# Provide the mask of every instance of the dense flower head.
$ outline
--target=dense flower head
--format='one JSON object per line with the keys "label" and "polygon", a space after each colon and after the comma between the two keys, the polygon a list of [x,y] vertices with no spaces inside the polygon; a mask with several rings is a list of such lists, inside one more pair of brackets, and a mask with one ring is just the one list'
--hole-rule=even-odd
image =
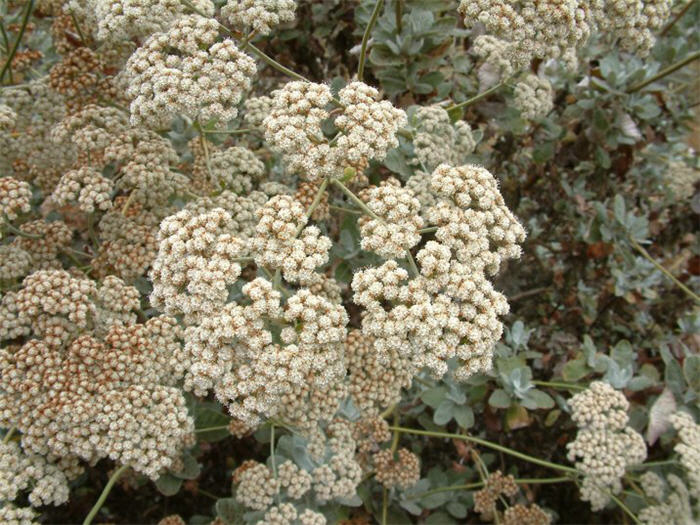
{"label": "dense flower head", "polygon": [[[363,333],[372,339],[380,354],[395,351],[409,359],[417,371],[424,367],[438,378],[447,372],[447,359],[458,357],[462,365],[455,375],[461,379],[490,368],[493,347],[501,336],[502,326],[497,317],[508,312],[508,305],[504,297],[494,290],[486,275],[496,273],[504,259],[520,256],[519,244],[526,233],[505,205],[493,175],[483,168],[469,165],[456,168],[441,163],[431,175],[429,191],[435,196],[425,215],[428,223],[436,224],[435,241],[430,241],[418,251],[415,258],[421,266],[410,274],[392,258],[380,266],[360,270],[354,274],[352,282],[355,303],[366,309],[362,324]],[[398,219],[405,229],[408,223],[416,235],[406,247],[413,246],[420,238],[417,227],[423,223],[419,216],[420,200],[410,197],[410,213],[396,213],[381,200],[367,203],[392,226]],[[381,255],[399,258],[410,257],[405,250],[386,251],[392,245],[387,238],[384,245],[371,248]],[[408,191],[394,185],[396,192]],[[401,202],[393,194],[391,202]]]}
{"label": "dense flower head", "polygon": [[221,15],[235,27],[251,29],[262,35],[268,35],[274,26],[294,20],[295,16],[296,0],[227,0],[226,4],[221,9]]}
{"label": "dense flower head", "polygon": [[289,170],[310,181],[330,176],[341,177],[347,167],[362,173],[371,159],[382,160],[388,151],[398,145],[397,131],[406,124],[405,112],[395,107],[387,101],[380,101],[378,90],[360,82],[352,82],[340,90],[338,95],[342,110],[333,123],[340,132],[332,144],[323,134],[322,123],[332,115],[327,107],[333,99],[331,89],[327,85],[298,81],[288,83],[282,88],[272,92],[272,109],[269,115],[263,122],[265,137],[271,146],[282,153]]}
{"label": "dense flower head", "polygon": [[442,163],[458,165],[465,161],[467,156],[472,153],[476,146],[471,128],[467,122],[460,120],[452,124],[448,112],[440,106],[434,105],[419,108],[414,114],[415,128],[413,144],[418,163],[426,170],[432,170]]}
{"label": "dense flower head", "polygon": [[572,417],[579,429],[575,439],[567,445],[568,452],[567,456],[570,461],[576,461],[576,468],[585,475],[581,485],[581,498],[585,501],[589,501],[593,510],[601,510],[610,499],[610,493],[617,494],[622,490],[621,479],[628,467],[643,462],[647,454],[646,446],[643,437],[628,425],[627,413],[628,403],[622,394],[606,383],[595,380],[588,389],[574,396],[570,402]]}
{"label": "dense flower head", "polygon": [[100,174],[96,169],[88,167],[84,167],[67,172],[60,180],[52,195],[54,202],[60,206],[73,202],[77,202],[80,209],[86,213],[92,213],[97,209],[105,211],[112,207],[111,194],[113,190],[113,182]]}
{"label": "dense flower head", "polygon": [[225,303],[228,293],[226,286],[234,283],[240,274],[242,268],[236,261],[243,251],[242,242],[229,233],[231,215],[223,209],[217,208],[202,214],[194,214],[187,209],[165,219],[160,225],[159,238],[159,250],[150,274],[154,284],[151,300],[153,304],[162,307],[168,314],[183,314],[190,319],[199,319],[214,312]]}
{"label": "dense flower head", "polygon": [[[3,350],[1,382],[3,401],[2,423],[17,427],[22,433],[22,444],[25,449],[43,455],[76,456],[91,463],[105,456],[130,466],[154,479],[165,469],[169,467],[184,445],[186,437],[192,432],[192,421],[188,416],[184,398],[180,390],[166,385],[173,377],[173,371],[164,365],[171,361],[159,358],[160,352],[168,352],[174,347],[157,348],[153,336],[162,337],[162,331],[155,325],[112,325],[102,339],[83,333],[64,349],[48,345],[41,339],[31,340],[15,352]],[[87,435],[83,430],[87,428],[92,430]]]}
{"label": "dense flower head", "polygon": [[168,126],[176,115],[185,115],[195,120],[206,122],[213,119],[219,126],[223,126],[237,115],[237,106],[256,72],[255,61],[239,50],[233,40],[217,42],[218,26],[215,20],[196,15],[187,15],[180,18],[165,32],[153,34],[129,59],[123,72],[128,83],[127,94],[130,98],[131,124],[154,128]]}
{"label": "dense flower head", "polygon": [[4,219],[6,218],[11,221],[16,219],[20,213],[26,213],[31,210],[30,202],[32,194],[28,183],[9,177],[2,177],[0,180],[0,215]]}
{"label": "dense flower head", "polygon": [[[144,37],[156,32],[167,30],[185,12],[185,5],[178,0],[91,0],[97,21],[97,38],[101,40],[115,41],[128,40],[135,37]],[[214,4],[209,0],[193,0],[191,4],[201,12],[209,16],[214,15]]]}

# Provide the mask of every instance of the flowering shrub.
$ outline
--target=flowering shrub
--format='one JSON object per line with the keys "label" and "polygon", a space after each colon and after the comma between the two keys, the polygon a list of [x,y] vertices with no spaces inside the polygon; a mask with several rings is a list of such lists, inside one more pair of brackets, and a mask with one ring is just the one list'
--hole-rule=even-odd
{"label": "flowering shrub", "polygon": [[700,519],[700,414],[698,182],[695,60],[699,58],[698,2],[655,0],[462,0],[329,2],[282,0],[32,0],[2,4],[0,68],[0,521],[10,523],[102,521],[174,524],[474,523],[537,524],[584,522],[690,523]]}

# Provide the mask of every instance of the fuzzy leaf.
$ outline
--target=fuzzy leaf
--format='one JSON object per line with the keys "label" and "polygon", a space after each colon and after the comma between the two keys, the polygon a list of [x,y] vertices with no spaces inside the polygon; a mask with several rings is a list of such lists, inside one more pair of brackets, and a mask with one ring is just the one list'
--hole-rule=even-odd
{"label": "fuzzy leaf", "polygon": [[649,445],[653,445],[661,434],[662,434],[670,427],[669,417],[676,409],[676,402],[672,392],[669,388],[665,388],[656,400],[652,406],[649,413],[649,422],[646,434],[646,439]]}

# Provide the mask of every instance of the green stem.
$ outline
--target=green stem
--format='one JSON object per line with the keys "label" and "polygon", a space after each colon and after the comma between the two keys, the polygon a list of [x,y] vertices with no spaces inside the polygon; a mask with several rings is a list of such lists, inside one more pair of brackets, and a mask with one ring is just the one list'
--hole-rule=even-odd
{"label": "green stem", "polygon": [[357,77],[359,81],[363,81],[364,73],[367,51],[367,47],[371,32],[375,24],[383,5],[383,0],[377,0],[373,11],[372,11],[370,19],[363,35],[359,60]]}
{"label": "green stem", "polygon": [[[350,190],[339,180],[334,178],[330,180],[335,185],[369,216],[373,219],[376,220],[382,224],[385,224],[385,221],[374,213],[365,203]],[[412,255],[408,249],[405,252],[405,253],[410,267],[415,276],[419,275],[418,269]]]}
{"label": "green stem", "polygon": [[406,255],[406,259],[407,259],[412,272],[414,276],[418,276],[420,272],[419,271],[417,267],[416,263],[409,249],[405,250]]}
{"label": "green stem", "polygon": [[301,81],[310,82],[308,79],[301,75],[284,66],[267,55],[261,50],[252,44],[247,42],[243,47],[251,51],[255,54],[262,60],[270,66],[291,78]]}
{"label": "green stem", "polygon": [[[3,41],[3,53],[6,54],[8,53],[10,48],[9,39],[6,31],[3,24],[0,22],[0,31]],[[11,68],[8,71],[8,77],[11,84],[15,83],[14,82],[13,75]]]}
{"label": "green stem", "polygon": [[[310,81],[302,76],[287,68],[270,57],[258,48],[249,42],[245,41],[244,37],[238,32],[231,29],[217,21],[218,26],[241,43],[241,47],[252,52],[270,66],[288,76],[297,80],[308,82]],[[180,0],[180,2],[194,12],[208,19],[212,19],[187,0]]]}
{"label": "green stem", "polygon": [[635,524],[641,524],[640,520],[637,517],[619,498],[614,495],[615,494],[610,493],[609,495],[614,502],[633,520]]}
{"label": "green stem", "polygon": [[16,429],[14,426],[8,430],[3,438],[2,443],[5,444],[9,442]]}
{"label": "green stem", "polygon": [[694,301],[700,305],[700,297],[681,282],[663,266],[659,263],[638,243],[630,237],[629,240],[631,245],[644,257],[650,262],[660,271],[673,282],[682,290]]}
{"label": "green stem", "polygon": [[229,428],[229,425],[223,425],[221,426],[211,427],[207,428],[197,429],[194,430],[194,433],[201,433],[220,430],[227,429]]}
{"label": "green stem", "polygon": [[335,185],[366,214],[372,218],[378,221],[383,223],[384,221],[365,205],[365,203],[350,190],[338,179],[332,178],[331,182]]}
{"label": "green stem", "polygon": [[26,5],[20,29],[15,42],[7,57],[6,61],[0,73],[0,84],[3,81],[5,74],[11,67],[11,63],[19,47],[25,31],[34,6],[34,0],[29,0]]}
{"label": "green stem", "polygon": [[207,134],[239,134],[252,133],[258,131],[250,128],[242,128],[244,129],[228,130],[214,130],[208,131],[202,131]]}
{"label": "green stem", "polygon": [[197,486],[196,492],[205,496],[215,501],[217,501],[222,498],[220,498],[212,493],[198,487]]}
{"label": "green stem", "polygon": [[86,46],[87,42],[75,15],[73,9],[70,9],[70,15],[77,32],[84,46]]}
{"label": "green stem", "polygon": [[11,224],[7,218],[5,220],[5,227],[7,231],[17,236],[32,239],[41,239],[43,236],[36,234],[31,234],[23,231],[15,227]]}
{"label": "green stem", "polygon": [[551,469],[574,474],[579,474],[575,468],[550,462],[522,453],[501,445],[479,438],[473,436],[458,434],[429,431],[402,427],[389,427],[389,430],[397,430],[404,433],[449,439],[460,439],[472,442],[504,453],[531,463],[546,467]]}
{"label": "green stem", "polygon": [[395,21],[397,30],[397,34],[401,34],[402,30],[402,0],[394,0],[395,16]]}
{"label": "green stem", "polygon": [[93,249],[94,249],[96,253],[99,249],[99,242],[95,233],[94,228],[94,213],[89,213],[87,217],[88,236],[91,241],[93,245]]}
{"label": "green stem", "polygon": [[687,12],[691,8],[695,2],[695,0],[690,0],[684,7],[662,31],[661,30],[660,36],[665,36],[671,29]]}
{"label": "green stem", "polygon": [[487,97],[501,88],[507,84],[503,81],[489,89],[467,100],[457,104],[450,106],[446,108],[447,111],[451,111],[463,108],[473,104]]}
{"label": "green stem", "polygon": [[[456,491],[471,490],[483,487],[485,482],[480,481],[468,484],[439,487],[408,498],[409,500],[420,499],[427,496],[439,493]],[[515,479],[514,482],[519,485],[532,484],[551,484],[567,482],[571,482],[573,478],[566,476],[561,477],[547,478],[531,478]]]}
{"label": "green stem", "polygon": [[439,227],[437,226],[433,226],[431,227],[427,227],[419,230],[420,235],[421,234],[432,233],[437,231]]}
{"label": "green stem", "polygon": [[83,525],[89,525],[97,514],[104,503],[112,488],[121,475],[129,468],[129,465],[122,465],[111,476],[97,501],[83,522]]}
{"label": "green stem", "polygon": [[[320,185],[312,202],[305,215],[307,221],[309,220],[322,201],[322,198],[327,188],[329,182],[329,178],[325,178]],[[296,229],[294,237],[296,238],[301,232],[304,228],[306,224],[302,223]]]}
{"label": "green stem", "polygon": [[[396,451],[398,447],[399,438],[400,436],[400,432],[395,430],[393,433],[393,436],[390,449],[393,455]],[[398,427],[400,419],[397,405],[396,407],[395,405],[393,415],[393,423],[394,427]]]}
{"label": "green stem", "polygon": [[633,93],[642,89],[650,84],[671,74],[688,64],[700,58],[700,51],[697,51],[690,54],[685,58],[661,71],[647,80],[634,85],[626,90],[627,94]]}
{"label": "green stem", "polygon": [[383,487],[382,492],[382,508],[381,521],[381,525],[387,525],[388,505],[388,492],[387,488]]}
{"label": "green stem", "polygon": [[346,213],[357,215],[362,215],[362,212],[355,210],[338,206],[333,205],[329,205],[329,208],[335,210],[340,211]]}
{"label": "green stem", "polygon": [[534,385],[546,387],[563,389],[570,390],[584,390],[587,388],[584,386],[567,383],[533,380],[532,382]]}
{"label": "green stem", "polygon": [[670,465],[679,465],[678,461],[674,459],[667,460],[653,461],[631,466],[629,468],[633,470],[638,469],[649,467],[661,466]]}
{"label": "green stem", "polygon": [[272,471],[276,486],[276,494],[278,505],[280,504],[280,493],[278,479],[278,475],[276,463],[275,452],[274,448],[275,438],[275,424],[273,423],[271,424],[270,445],[270,454]]}

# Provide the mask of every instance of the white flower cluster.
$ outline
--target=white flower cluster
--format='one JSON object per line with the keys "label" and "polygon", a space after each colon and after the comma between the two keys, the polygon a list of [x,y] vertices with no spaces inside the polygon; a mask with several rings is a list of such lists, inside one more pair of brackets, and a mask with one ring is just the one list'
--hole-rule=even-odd
{"label": "white flower cluster", "polygon": [[[185,7],[181,1],[177,0],[88,0],[88,5],[93,8],[97,24],[97,35],[98,40],[120,41],[149,36],[156,32],[165,31],[184,13]],[[214,4],[209,0],[192,0],[191,4],[199,11],[208,16],[214,16]]]}
{"label": "white flower cluster", "polygon": [[81,472],[78,468],[69,469],[65,472],[60,468],[60,464],[50,463],[45,457],[35,454],[26,454],[16,442],[11,441],[7,443],[0,443],[0,500],[7,502],[15,500],[21,492],[29,491],[28,500],[33,507],[38,507],[44,505],[60,505],[68,501],[69,491],[69,479],[66,474],[70,475],[71,479]]}
{"label": "white flower cluster", "polygon": [[16,246],[10,245],[0,245],[0,281],[13,281],[27,275],[31,266],[32,258],[27,252]]}
{"label": "white flower cluster", "polygon": [[89,166],[85,166],[68,172],[61,178],[51,197],[54,202],[60,206],[77,201],[79,209],[86,213],[92,213],[97,209],[103,211],[109,210],[112,206],[111,194],[113,190],[113,181],[101,175],[99,171]]}
{"label": "white flower cluster", "polygon": [[28,213],[31,209],[30,202],[32,195],[29,183],[15,179],[11,177],[2,177],[0,180],[0,218],[4,219],[6,218],[11,221],[17,219],[19,213]]}
{"label": "white flower cluster", "polygon": [[349,392],[355,405],[364,416],[378,415],[391,406],[399,401],[401,397],[401,389],[410,387],[415,371],[410,362],[395,349],[388,349],[388,355],[379,354],[375,347],[373,339],[366,336],[359,330],[349,330],[345,345],[345,355],[348,372],[347,380]]}
{"label": "white flower cluster", "polygon": [[0,303],[0,341],[32,334],[43,339],[45,344],[52,346],[61,346],[79,331],[87,329],[95,314],[95,307],[91,300],[97,291],[96,283],[91,280],[74,278],[68,272],[61,270],[39,270],[26,277],[20,290],[6,293]]}
{"label": "white flower cluster", "polygon": [[[237,195],[228,190],[224,190],[221,194],[214,197],[205,197],[189,202],[184,208],[197,215],[202,214],[215,208],[227,209],[233,220],[228,224],[229,228],[228,232],[242,240],[248,239],[254,236],[257,222],[256,211],[266,203],[269,198],[263,193],[255,190],[246,196]],[[250,252],[250,245],[245,243],[243,255],[248,256]]]}
{"label": "white flower cluster", "polygon": [[256,212],[259,221],[256,227],[256,236],[250,240],[256,264],[274,270],[280,270],[286,282],[307,285],[313,281],[316,268],[326,263],[332,243],[328,237],[321,235],[319,227],[313,226],[305,226],[308,220],[303,205],[289,195],[277,195],[269,200],[265,205]]}
{"label": "white flower cluster", "polygon": [[51,137],[54,142],[59,144],[71,141],[80,151],[89,152],[100,152],[113,142],[115,136],[125,131],[128,125],[128,119],[124,112],[116,108],[88,104],[75,113],[66,117],[52,128]]}
{"label": "white flower cluster", "polygon": [[183,358],[170,352],[178,346],[171,340],[179,334],[174,323],[166,323],[168,330],[164,330],[163,323],[124,326],[112,325],[102,340],[87,334],[81,335],[62,350],[37,339],[30,340],[17,351],[3,350],[0,354],[0,405],[6,407],[0,413],[3,426],[14,426],[22,432],[22,445],[25,450],[44,456],[50,455],[63,458],[77,457],[92,463],[104,457],[132,466],[136,470],[154,479],[173,464],[193,430],[193,422],[187,414],[185,399],[180,389],[171,386],[177,379],[177,371],[166,365]]}
{"label": "white flower cluster", "polygon": [[372,456],[375,472],[375,477],[378,482],[388,489],[396,487],[402,490],[412,487],[420,478],[420,460],[414,453],[404,447],[397,451],[397,459],[394,458],[394,452],[390,449],[383,449],[376,453]]}
{"label": "white flower cluster", "polygon": [[128,215],[122,214],[127,198],[118,197],[112,210],[104,215],[99,224],[100,246],[97,254],[91,263],[96,277],[100,278],[110,275],[115,275],[127,281],[132,281],[145,273],[155,258],[158,248],[156,237],[158,230],[157,226],[160,219],[153,214],[139,209],[140,205],[136,203],[132,204],[128,211]]}
{"label": "white flower cluster", "polygon": [[700,169],[693,167],[682,161],[673,161],[668,164],[667,172],[664,175],[665,182],[672,191],[674,196],[681,200],[686,200],[692,198],[700,181]]}
{"label": "white flower cluster", "polygon": [[681,457],[681,463],[686,470],[690,484],[690,492],[693,497],[700,500],[700,425],[696,423],[690,415],[684,412],[677,412],[670,417],[671,423],[678,433],[680,439],[680,443],[676,445],[674,449]]}
{"label": "white flower cluster", "polygon": [[229,293],[227,287],[237,280],[241,272],[241,266],[235,261],[243,252],[243,243],[228,232],[233,228],[231,215],[220,207],[196,216],[186,208],[162,221],[158,236],[159,250],[150,273],[153,284],[153,291],[150,298],[153,305],[172,315],[184,314],[186,322],[195,322],[219,312],[226,302]]}
{"label": "white flower cluster", "polygon": [[10,503],[5,503],[0,509],[0,521],[9,525],[35,525],[39,523],[35,519],[37,516],[37,512],[30,507],[18,507]]}
{"label": "white flower cluster", "polygon": [[332,100],[331,89],[326,85],[296,81],[288,83],[281,89],[272,92],[272,111],[263,123],[266,141],[282,154],[289,170],[310,181],[331,176],[341,176],[347,167],[351,167],[362,173],[371,159],[382,160],[388,150],[399,145],[395,136],[398,129],[406,124],[405,112],[393,107],[388,101],[378,101],[379,95],[377,90],[360,82],[353,82],[339,91],[339,99],[342,111],[335,120],[335,125],[340,131],[333,144],[324,137],[321,124],[332,116],[326,108]]}
{"label": "white flower cluster", "polygon": [[342,88],[338,94],[339,100],[343,107],[343,112],[335,119],[335,126],[342,132],[337,141],[337,150],[342,156],[341,162],[346,163],[355,168],[358,172],[362,172],[368,164],[369,160],[374,159],[380,161],[384,159],[387,152],[399,145],[396,135],[398,130],[406,125],[407,119],[404,111],[395,107],[389,102],[385,100],[381,101],[379,93],[376,89],[361,82],[355,81]]}
{"label": "white flower cluster", "polygon": [[261,128],[264,120],[270,113],[273,101],[271,97],[264,96],[252,97],[246,99],[243,105],[245,111],[243,117],[246,124],[254,128]]}
{"label": "white flower cluster", "polygon": [[567,445],[568,452],[567,456],[585,476],[581,484],[581,499],[590,502],[591,508],[595,511],[603,509],[610,499],[610,493],[617,494],[622,490],[621,479],[628,467],[643,462],[646,457],[647,452],[643,437],[628,425],[627,411],[629,404],[625,396],[606,383],[599,381],[591,382],[588,389],[572,397],[569,401],[573,419],[579,428],[576,439]]}
{"label": "white flower cluster", "polygon": [[19,236],[14,238],[11,245],[24,251],[31,257],[32,269],[58,269],[63,267],[57,257],[58,253],[69,245],[73,234],[72,230],[64,223],[60,221],[47,222],[42,220],[23,223],[19,228],[25,233],[30,234],[33,238]]}
{"label": "white flower cluster", "polygon": [[559,57],[565,49],[580,46],[588,38],[590,30],[586,22],[584,11],[579,8],[580,0],[460,0],[459,12],[464,16],[465,24],[468,28],[478,21],[485,26],[487,33],[508,42],[509,46],[508,53],[512,62],[519,68],[525,67],[532,58],[542,58]]}
{"label": "white flower cluster", "polygon": [[261,178],[265,173],[265,166],[249,148],[235,146],[224,150],[215,151],[211,154],[209,168],[212,186],[218,189],[224,187],[238,194],[249,194],[253,188],[253,182]]}
{"label": "white flower cluster", "polygon": [[358,271],[353,278],[354,302],[366,308],[362,324],[363,335],[372,338],[381,355],[394,350],[409,360],[416,369],[426,367],[438,378],[447,371],[447,360],[456,356],[462,363],[455,376],[464,379],[477,372],[490,369],[493,347],[503,331],[498,316],[507,313],[508,305],[504,296],[494,290],[486,275],[497,272],[502,260],[520,256],[519,244],[525,237],[524,230],[506,207],[493,176],[484,168],[469,165],[455,168],[442,164],[431,175],[430,188],[436,199],[436,204],[425,212],[429,222],[437,227],[436,241],[429,241],[417,254],[416,259],[420,265],[420,274],[411,276],[392,259],[379,267]]}
{"label": "white flower cluster", "polygon": [[483,60],[483,61],[477,73],[481,89],[484,90],[501,81],[508,79],[514,72],[514,68],[509,55],[509,43],[491,35],[479,35],[474,41],[472,49],[475,54]]}
{"label": "white flower cluster", "polygon": [[513,103],[515,108],[519,110],[523,118],[529,120],[545,117],[554,108],[553,95],[553,89],[549,81],[545,78],[532,74],[528,74],[515,85]]}
{"label": "white flower cluster", "polygon": [[[311,501],[323,505],[335,499],[348,498],[354,496],[362,475],[362,470],[354,458],[356,443],[351,434],[350,426],[345,421],[334,421],[326,428],[326,433],[319,432],[307,448],[318,453],[308,458],[310,463],[303,469],[290,460],[285,461],[277,467],[276,477],[272,469],[263,464],[253,461],[244,462],[234,473],[235,496],[238,502],[251,509],[265,512],[264,519],[256,523],[275,523],[286,524],[297,523],[313,525],[321,525],[327,523],[322,514],[308,510],[299,513],[295,505],[302,497],[307,503]],[[274,505],[276,499],[278,504]]]}
{"label": "white flower cluster", "polygon": [[465,23],[469,28],[477,22],[483,24],[489,34],[507,42],[509,59],[519,68],[525,67],[534,58],[544,59],[561,57],[569,51],[581,48],[593,32],[600,34],[608,33],[625,50],[646,54],[654,43],[654,31],[660,29],[670,14],[672,0],[460,0],[459,12],[464,16]]}
{"label": "white flower cluster", "polygon": [[237,115],[237,106],[244,92],[250,88],[251,78],[257,73],[254,60],[239,50],[235,43],[229,39],[218,43],[218,23],[213,19],[195,15],[187,15],[178,19],[167,32],[155,33],[129,58],[123,73],[128,84],[127,95],[131,100],[131,124],[154,128],[167,127],[175,116],[184,115],[194,120],[205,122],[215,119],[218,126],[223,126]]}
{"label": "white flower cluster", "polygon": [[415,121],[413,145],[415,154],[419,163],[427,170],[433,170],[440,164],[445,163],[453,165],[458,165],[464,162],[467,156],[473,152],[476,146],[471,128],[467,122],[460,120],[452,125],[449,115],[445,109],[436,105],[419,107],[414,116]]}
{"label": "white flower cluster", "polygon": [[402,187],[397,179],[389,179],[384,181],[378,186],[374,186],[364,190],[360,196],[374,215],[374,217],[363,216],[358,220],[361,236],[361,248],[367,251],[372,251],[385,258],[402,258],[406,256],[406,251],[417,245],[421,238],[419,231],[423,224],[423,220],[419,213],[420,203],[411,190]]}
{"label": "white flower cluster", "polygon": [[15,111],[9,106],[5,104],[0,104],[0,131],[4,131],[8,130],[12,128],[16,125],[17,119],[17,115]]}
{"label": "white flower cluster", "polygon": [[638,516],[640,522],[645,525],[657,525],[662,523],[677,524],[687,524],[696,523],[698,518],[698,507],[693,508],[691,501],[691,495],[684,481],[679,477],[673,474],[668,474],[665,481],[658,475],[651,471],[647,471],[640,477],[640,484],[646,496],[657,502],[655,504],[651,504],[639,511]]}
{"label": "white flower cluster", "polygon": [[[243,294],[252,302],[244,306],[229,302],[219,314],[206,319],[186,331],[186,348],[193,362],[185,382],[185,387],[201,394],[213,388],[220,402],[228,407],[229,413],[245,427],[254,428],[261,423],[263,417],[278,416],[286,420],[287,397],[305,386],[321,386],[330,384],[344,375],[341,343],[344,339],[347,319],[344,309],[304,289],[291,296],[282,308],[280,293],[272,289],[272,284],[264,279],[258,278],[243,286]],[[269,327],[273,321],[280,327],[283,345],[275,344]]]}
{"label": "white flower cluster", "polygon": [[296,4],[295,0],[227,0],[226,4],[221,9],[221,16],[235,27],[251,29],[262,35],[268,35],[273,27],[285,22],[293,21],[295,17]]}

